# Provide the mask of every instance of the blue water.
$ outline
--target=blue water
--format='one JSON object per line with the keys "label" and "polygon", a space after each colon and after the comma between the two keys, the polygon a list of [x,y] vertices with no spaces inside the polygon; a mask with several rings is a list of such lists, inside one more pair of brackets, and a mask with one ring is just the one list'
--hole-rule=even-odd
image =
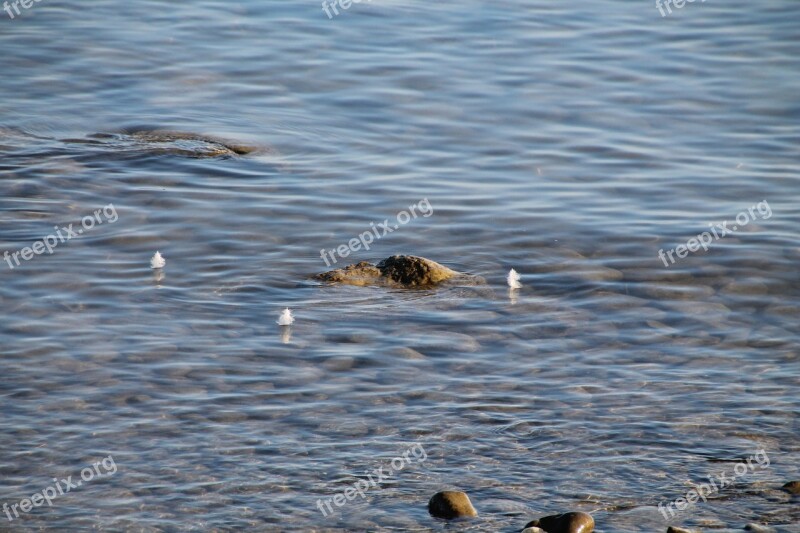
{"label": "blue water", "polygon": [[[0,261],[2,379],[0,383],[0,504],[12,505],[110,455],[118,468],[17,517],[0,513],[0,531],[66,530],[139,531],[517,531],[533,517],[569,510],[592,512],[600,533],[665,531],[667,524],[656,508],[762,449],[771,461],[671,522],[703,530],[740,530],[748,521],[769,524],[779,532],[800,532],[799,507],[779,486],[799,477],[800,185],[797,178],[800,135],[800,3],[774,0],[693,2],[662,17],[653,2],[601,1],[586,4],[510,0],[490,3],[377,0],[355,4],[329,20],[319,2],[105,1],[42,0],[13,18],[0,13],[0,252],[17,253],[67,226],[95,216],[92,228],[30,259]],[[486,279],[487,285],[417,290],[322,285],[311,276],[351,262],[379,260],[395,253],[417,254]],[[325,516],[317,506],[417,444],[428,455]],[[320,256],[425,200],[433,208],[329,267]],[[453,527],[427,514],[427,499],[445,488],[467,491],[481,516]],[[676,248],[724,222],[738,229],[679,259]],[[208,138],[248,147],[248,153],[207,157]],[[198,138],[147,142],[131,133],[169,129]],[[511,267],[521,273],[523,288],[510,292],[504,277]],[[285,306],[297,317],[289,329],[275,323]],[[149,268],[156,249],[167,259],[162,272]]]}

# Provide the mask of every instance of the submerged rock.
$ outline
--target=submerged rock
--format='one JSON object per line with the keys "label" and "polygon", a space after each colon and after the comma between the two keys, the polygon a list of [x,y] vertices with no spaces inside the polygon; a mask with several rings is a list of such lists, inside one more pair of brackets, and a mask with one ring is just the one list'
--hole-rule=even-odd
{"label": "submerged rock", "polygon": [[747,523],[744,528],[745,531],[752,531],[758,533],[775,533],[775,530],[771,528],[763,526],[759,524],[751,523]]}
{"label": "submerged rock", "polygon": [[669,526],[667,530],[667,533],[694,533],[693,531],[673,526]]}
{"label": "submerged rock", "polygon": [[482,284],[486,281],[476,276],[472,276],[455,271],[434,261],[422,257],[406,255],[395,255],[380,261],[377,265],[364,261],[342,268],[316,275],[319,280],[360,286],[371,285],[397,285],[407,287],[423,287],[432,286],[447,281],[456,281],[471,284]]}
{"label": "submerged rock", "polygon": [[229,157],[248,154],[256,151],[255,147],[210,136],[187,132],[152,129],[142,129],[138,130],[126,130],[116,133],[97,133],[82,139],[63,139],[66,143],[94,145],[100,148],[105,148],[120,152],[146,152],[155,154],[174,155],[197,158]]}
{"label": "submerged rock", "polygon": [[450,519],[472,517],[478,516],[478,513],[472,505],[466,493],[459,491],[443,491],[435,494],[430,500],[428,506],[429,513],[436,518]]}
{"label": "submerged rock", "polygon": [[234,155],[246,155],[256,150],[252,147],[213,137],[186,132],[172,131],[137,131],[130,134],[133,139],[147,145],[152,150],[161,150],[167,153],[200,157],[214,157]]}
{"label": "submerged rock", "polygon": [[535,527],[540,528],[548,533],[591,533],[594,529],[594,520],[590,514],[581,512],[568,512],[557,515],[551,515],[529,522],[525,527],[526,529]]}

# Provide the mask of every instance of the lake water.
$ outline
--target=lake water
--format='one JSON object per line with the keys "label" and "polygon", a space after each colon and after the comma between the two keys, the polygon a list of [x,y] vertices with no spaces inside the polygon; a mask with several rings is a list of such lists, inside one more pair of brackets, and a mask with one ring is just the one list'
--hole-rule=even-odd
{"label": "lake water", "polygon": [[[207,531],[517,531],[533,517],[569,510],[592,512],[600,533],[665,531],[667,523],[657,509],[763,449],[770,459],[670,522],[709,531],[740,530],[748,521],[770,524],[779,532],[800,532],[800,507],[777,488],[800,475],[800,336],[800,182],[800,2],[697,1],[662,16],[652,1],[601,0],[587,4],[516,0],[449,2],[389,0],[355,3],[329,18],[318,2],[44,0],[12,17],[0,11],[0,251],[10,253],[0,264],[2,379],[0,383],[0,502],[11,506],[110,456],[79,486],[26,513],[0,515],[0,530]],[[310,277],[327,269],[320,250],[348,251],[334,266],[400,254],[420,255],[486,279],[486,285],[413,290],[319,284]],[[427,515],[427,499],[444,489],[466,490],[481,516],[453,526]],[[319,506],[415,446],[404,467],[325,516]],[[388,220],[390,230],[365,249],[349,252],[347,242]],[[246,154],[223,153],[206,135],[249,147]],[[131,135],[158,129],[192,134],[174,140]],[[521,273],[523,288],[510,292],[505,277],[511,267]],[[49,253],[19,253],[53,234]],[[286,306],[297,319],[288,329],[275,323]],[[396,217],[422,202],[427,216]],[[158,249],[167,261],[159,272],[148,263]]]}

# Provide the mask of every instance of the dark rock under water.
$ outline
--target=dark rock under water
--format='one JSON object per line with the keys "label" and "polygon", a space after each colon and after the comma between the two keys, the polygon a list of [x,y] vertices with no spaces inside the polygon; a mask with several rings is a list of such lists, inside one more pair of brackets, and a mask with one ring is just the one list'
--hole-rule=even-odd
{"label": "dark rock under water", "polygon": [[156,155],[173,155],[185,157],[200,158],[230,157],[250,154],[257,151],[256,147],[212,136],[182,131],[151,129],[130,129],[112,133],[95,133],[81,139],[63,139],[67,143],[89,144],[122,152],[144,152]]}

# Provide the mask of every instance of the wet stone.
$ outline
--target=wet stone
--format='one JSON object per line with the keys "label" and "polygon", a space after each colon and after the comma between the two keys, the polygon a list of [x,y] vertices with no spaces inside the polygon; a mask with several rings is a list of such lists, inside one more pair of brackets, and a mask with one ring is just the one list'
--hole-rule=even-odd
{"label": "wet stone", "polygon": [[475,517],[479,515],[472,505],[466,493],[459,491],[443,491],[435,494],[430,500],[428,506],[429,513],[434,517],[448,519]]}

